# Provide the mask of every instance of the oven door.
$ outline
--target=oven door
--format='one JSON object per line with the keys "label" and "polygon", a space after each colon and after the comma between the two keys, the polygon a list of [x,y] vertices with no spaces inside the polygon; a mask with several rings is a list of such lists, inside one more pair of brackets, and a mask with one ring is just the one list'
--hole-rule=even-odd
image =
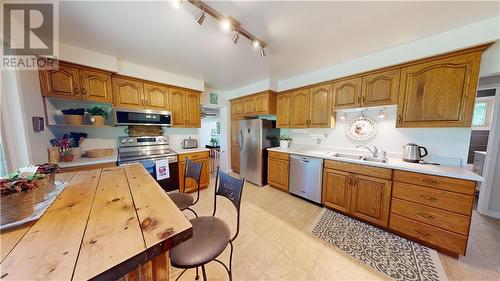
{"label": "oven door", "polygon": [[138,125],[155,126],[159,126],[170,127],[172,124],[172,117],[170,111],[166,111],[142,110],[136,110],[128,109],[124,110],[120,109],[115,109],[115,115],[114,113],[115,121],[115,125]]}
{"label": "oven door", "polygon": [[[179,174],[178,167],[177,156],[170,156],[166,157],[162,157],[146,159],[134,160],[129,160],[119,161],[118,164],[120,166],[129,164],[138,163],[142,164],[151,175],[166,192],[180,189],[179,188]],[[164,179],[160,180],[156,180],[156,172],[155,161],[159,160],[169,160],[169,174],[170,174],[169,178]]]}

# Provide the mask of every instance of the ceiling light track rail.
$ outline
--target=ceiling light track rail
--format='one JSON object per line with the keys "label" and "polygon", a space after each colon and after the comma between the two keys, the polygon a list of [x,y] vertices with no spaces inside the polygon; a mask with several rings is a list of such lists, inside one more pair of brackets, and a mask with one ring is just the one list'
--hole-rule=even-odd
{"label": "ceiling light track rail", "polygon": [[[236,44],[240,35],[245,37],[250,40],[254,47],[260,47],[260,55],[265,57],[265,53],[263,49],[267,47],[266,43],[242,27],[240,23],[235,19],[229,16],[225,16],[220,13],[202,1],[196,0],[185,0],[200,10],[200,14],[197,16],[196,20],[200,26],[203,22],[207,13],[209,15],[221,23],[228,21],[230,22],[230,29],[235,32],[232,42]],[[181,1],[179,0],[172,0],[174,1]]]}

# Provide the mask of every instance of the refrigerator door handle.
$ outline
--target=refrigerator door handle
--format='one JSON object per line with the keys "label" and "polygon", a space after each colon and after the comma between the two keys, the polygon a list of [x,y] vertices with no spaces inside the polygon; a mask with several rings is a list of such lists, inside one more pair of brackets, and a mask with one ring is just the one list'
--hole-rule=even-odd
{"label": "refrigerator door handle", "polygon": [[240,152],[242,150],[243,144],[243,134],[241,129],[240,131]]}

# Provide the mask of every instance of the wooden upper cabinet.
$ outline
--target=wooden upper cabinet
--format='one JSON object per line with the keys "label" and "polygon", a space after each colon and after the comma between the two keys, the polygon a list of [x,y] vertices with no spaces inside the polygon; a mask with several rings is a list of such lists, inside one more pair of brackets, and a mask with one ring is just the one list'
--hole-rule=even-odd
{"label": "wooden upper cabinet", "polygon": [[286,128],[290,127],[291,123],[291,119],[290,121],[291,116],[290,112],[291,108],[291,98],[290,93],[287,93],[283,94],[279,94],[277,97],[277,112],[276,114],[277,118],[276,125],[278,128]]}
{"label": "wooden upper cabinet", "polygon": [[269,114],[269,96],[266,92],[266,94],[257,95],[253,98],[254,102],[254,113],[257,114]]}
{"label": "wooden upper cabinet", "polygon": [[184,109],[186,101],[186,98],[185,91],[174,89],[175,90],[171,90],[170,97],[171,107],[170,105],[170,110],[172,114],[172,126],[175,127],[183,127],[185,123],[186,118],[185,116]]}
{"label": "wooden upper cabinet", "polygon": [[89,100],[103,102],[112,102],[113,100],[112,87],[111,83],[112,79],[110,74],[90,70],[83,69],[79,70],[80,75],[81,89],[82,100]]}
{"label": "wooden upper cabinet", "polygon": [[144,87],[145,105],[148,108],[156,110],[170,110],[170,102],[169,89],[166,87],[161,85],[149,83],[144,83]]}
{"label": "wooden upper cabinet", "polygon": [[391,70],[385,71],[363,76],[362,81],[361,107],[379,106],[397,104],[398,100],[399,87],[400,75],[400,69],[393,69]]}
{"label": "wooden upper cabinet", "polygon": [[40,70],[39,75],[41,88],[41,92],[42,96],[63,98],[70,99],[81,99],[81,93],[80,89],[79,80],[78,69],[74,67],[60,63],[59,65],[59,69],[55,70]]}
{"label": "wooden upper cabinet", "polygon": [[353,182],[351,195],[350,214],[364,220],[383,227],[388,227],[390,204],[391,188],[392,182],[389,180],[361,175],[355,175],[353,178]]}
{"label": "wooden upper cabinet", "polygon": [[200,94],[195,92],[188,92],[190,91],[186,92],[185,105],[185,117],[186,121],[185,123],[186,127],[200,128],[201,124],[200,103]]}
{"label": "wooden upper cabinet", "polygon": [[479,70],[481,51],[477,51],[451,57],[433,60],[404,68],[401,71],[400,94],[398,106],[398,114],[397,127],[469,127],[471,123]]}
{"label": "wooden upper cabinet", "polygon": [[239,144],[239,133],[240,127],[239,123],[241,119],[231,119],[231,143],[234,143]]}
{"label": "wooden upper cabinet", "polygon": [[231,102],[231,116],[241,116],[243,113],[243,104],[242,100],[234,100],[232,101]]}
{"label": "wooden upper cabinet", "polygon": [[333,84],[333,109],[340,109],[355,108],[360,106],[361,100],[362,78],[358,77],[339,81]]}
{"label": "wooden upper cabinet", "polygon": [[291,123],[290,127],[295,128],[307,128],[309,123],[309,89],[299,90],[291,93]]}
{"label": "wooden upper cabinet", "polygon": [[250,115],[254,113],[254,98],[252,97],[247,97],[242,100],[243,106],[243,114],[246,115]]}
{"label": "wooden upper cabinet", "polygon": [[113,77],[113,90],[114,96],[113,103],[116,107],[123,108],[142,108],[144,105],[144,91],[143,82],[127,78]]}
{"label": "wooden upper cabinet", "polygon": [[348,172],[334,170],[332,169],[324,169],[323,182],[323,190],[322,203],[326,206],[340,211],[346,213],[348,213],[350,209],[351,187],[352,177]]}
{"label": "wooden upper cabinet", "polygon": [[316,87],[310,89],[309,106],[309,127],[315,128],[322,128],[331,127],[333,120],[333,116],[331,106],[331,85],[325,85]]}

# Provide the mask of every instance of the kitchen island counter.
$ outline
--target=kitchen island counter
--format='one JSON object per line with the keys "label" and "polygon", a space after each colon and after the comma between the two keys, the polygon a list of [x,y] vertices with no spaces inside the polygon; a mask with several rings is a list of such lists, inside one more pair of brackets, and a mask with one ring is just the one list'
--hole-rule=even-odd
{"label": "kitchen island counter", "polygon": [[[19,242],[4,256],[2,252],[2,280],[116,280],[128,274],[132,276],[139,274],[149,280],[169,280],[168,263],[168,251],[176,245],[192,237],[192,225],[180,211],[142,165],[133,164],[119,167],[90,170],[76,172],[58,197],[41,218],[33,224],[26,226],[26,232],[19,236]],[[3,231],[0,238],[9,235],[9,231]]]}

